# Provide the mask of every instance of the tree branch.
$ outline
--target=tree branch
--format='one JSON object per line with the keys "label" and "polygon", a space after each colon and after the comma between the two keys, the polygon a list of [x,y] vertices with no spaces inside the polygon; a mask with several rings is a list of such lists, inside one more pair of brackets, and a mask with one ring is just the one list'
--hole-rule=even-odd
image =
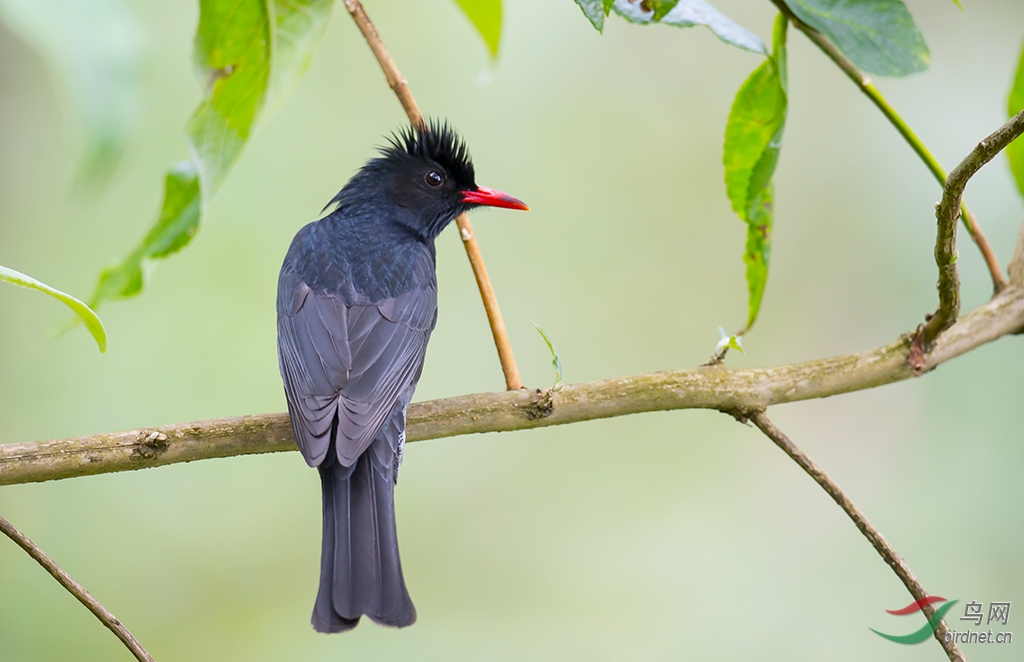
{"label": "tree branch", "polygon": [[[915,377],[915,371],[907,362],[912,334],[905,334],[892,344],[856,354],[770,368],[736,369],[718,365],[561,386],[558,391],[515,391],[474,394],[411,404],[408,414],[407,441],[415,441],[484,432],[521,430],[654,411],[695,408],[748,411],[764,409],[771,405],[817,398],[866,389]],[[0,485],[33,482],[145,468],[195,460],[296,449],[286,413],[238,417],[50,441],[0,445]],[[987,303],[964,316],[938,338],[923,360],[926,371],[999,337],[1024,330],[1024,286],[1013,284]]]}
{"label": "tree branch", "polygon": [[[884,115],[919,157],[940,184],[945,186],[947,175],[943,168],[921,140],[866,76],[821,33],[799,19],[786,5],[784,0],[771,0],[821,51],[839,67]],[[972,212],[968,208],[966,203],[959,204],[964,224],[986,263],[992,280],[994,293],[998,293],[1007,283],[994,253]]]}
{"label": "tree branch", "polygon": [[0,530],[23,549],[67,590],[98,618],[131,652],[141,662],[153,662],[153,659],[126,627],[85,589],[47,555],[42,549],[0,515]]}
{"label": "tree branch", "polygon": [[938,284],[939,306],[936,312],[925,325],[922,332],[924,345],[928,346],[934,339],[954,322],[960,310],[960,282],[958,273],[956,243],[957,218],[962,204],[963,192],[969,180],[986,164],[1024,132],[1024,110],[979,143],[950,174],[945,183],[942,197],[936,208],[937,230],[936,244],[934,253],[939,273]]}
{"label": "tree branch", "polygon": [[[748,418],[767,436],[788,455],[809,475],[816,481],[853,521],[860,531],[899,578],[916,601],[929,595],[904,560],[867,518],[865,514],[849,499],[838,485],[778,428],[770,421],[762,409],[751,412],[739,412],[740,419]],[[943,619],[935,630],[934,635],[947,654],[951,662],[965,662],[965,657],[955,642],[945,640],[945,634],[948,629]],[[935,608],[930,604],[925,604],[922,609],[929,620],[935,615]]]}
{"label": "tree branch", "polygon": [[[467,214],[463,212],[455,219],[481,295],[503,371],[508,391],[523,388],[511,346],[496,297],[487,272],[484,261]],[[424,128],[426,124],[405,77],[401,74],[359,0],[345,0],[346,7],[371,49],[385,75],[388,83],[404,109],[409,120],[415,126]]]}

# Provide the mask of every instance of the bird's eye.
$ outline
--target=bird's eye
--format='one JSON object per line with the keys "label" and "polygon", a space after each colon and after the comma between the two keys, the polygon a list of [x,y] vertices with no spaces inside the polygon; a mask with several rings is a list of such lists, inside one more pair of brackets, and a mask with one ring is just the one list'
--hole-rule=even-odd
{"label": "bird's eye", "polygon": [[444,180],[443,176],[436,171],[430,170],[425,175],[425,180],[427,184],[431,187],[435,188],[441,186]]}

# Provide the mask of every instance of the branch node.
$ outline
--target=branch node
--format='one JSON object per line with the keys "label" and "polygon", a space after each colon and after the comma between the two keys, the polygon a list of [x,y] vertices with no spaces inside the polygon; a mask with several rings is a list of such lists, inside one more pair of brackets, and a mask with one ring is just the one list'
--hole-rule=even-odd
{"label": "branch node", "polygon": [[169,446],[167,435],[159,431],[153,430],[143,430],[139,433],[137,442],[133,446],[130,456],[130,460],[141,461],[151,460],[158,457],[167,450]]}
{"label": "branch node", "polygon": [[551,416],[554,412],[554,389],[536,389],[534,396],[523,407],[527,419],[531,421],[539,420]]}

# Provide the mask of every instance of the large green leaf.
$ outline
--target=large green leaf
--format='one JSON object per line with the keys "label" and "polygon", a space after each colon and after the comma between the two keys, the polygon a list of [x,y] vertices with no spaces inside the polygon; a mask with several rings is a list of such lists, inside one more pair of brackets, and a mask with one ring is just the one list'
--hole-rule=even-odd
{"label": "large green leaf", "polygon": [[83,141],[78,177],[80,182],[89,185],[99,183],[106,179],[116,166],[136,116],[139,104],[138,95],[144,57],[144,39],[135,17],[122,0],[0,0],[0,16],[9,27],[41,54],[52,76],[67,91],[75,123]]}
{"label": "large green leaf", "polygon": [[747,225],[747,238],[744,256],[748,289],[748,307],[747,330],[752,326],[758,315],[767,280],[773,222],[774,186],[772,178],[778,159],[787,110],[786,18],[780,14],[775,23],[772,55],[751,74],[737,92],[726,126],[723,156],[727,194],[734,210]]}
{"label": "large green leaf", "polygon": [[[698,25],[706,26],[723,42],[750,51],[762,54],[767,52],[760,38],[725,16],[704,0],[680,0],[671,6],[667,3],[654,4],[650,0],[646,2],[625,0],[615,0],[613,7],[615,12],[630,22],[638,24],[659,23],[683,28]],[[658,20],[656,9],[665,7],[669,10]]]}
{"label": "large green leaf", "polygon": [[196,33],[194,58],[207,94],[187,123],[186,130],[192,160],[175,165],[166,175],[163,202],[155,224],[135,249],[119,263],[103,271],[90,301],[94,308],[107,301],[137,295],[144,287],[147,262],[168,256],[186,246],[198,230],[206,205],[219,189],[247,143],[264,108],[287,93],[308,65],[312,50],[324,32],[333,7],[333,0],[201,0],[199,25]]}
{"label": "large green leaf", "polygon": [[0,280],[24,287],[30,288],[47,294],[61,301],[77,314],[94,338],[101,352],[105,352],[107,342],[105,330],[102,323],[94,311],[78,299],[24,274],[0,265]]}
{"label": "large green leaf", "polygon": [[496,58],[499,49],[502,20],[502,0],[455,0],[460,7],[470,20],[486,44],[492,58]]}
{"label": "large green leaf", "polygon": [[[1011,89],[1008,102],[1008,115],[1012,117],[1024,109],[1024,48],[1022,51]],[[1018,138],[1009,145],[1006,151],[1008,156],[1011,168],[1019,190],[1024,196],[1024,140]]]}
{"label": "large green leaf", "polygon": [[930,62],[930,53],[923,37],[902,0],[784,0],[798,18],[825,35],[861,70],[884,76],[904,76],[927,69]]}

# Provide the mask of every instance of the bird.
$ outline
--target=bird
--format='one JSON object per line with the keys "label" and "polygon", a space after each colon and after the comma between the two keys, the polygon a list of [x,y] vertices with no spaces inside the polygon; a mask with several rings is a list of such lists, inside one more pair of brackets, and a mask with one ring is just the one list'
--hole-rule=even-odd
{"label": "bird", "polygon": [[458,214],[481,205],[528,211],[527,205],[512,196],[476,184],[474,167],[466,143],[446,121],[433,120],[398,129],[323,209],[329,213],[299,230],[289,247],[279,275],[277,297],[278,358],[295,442],[307,464],[318,469],[322,490],[322,542],[319,586],[312,616],[313,629],[326,634],[354,629],[363,615],[382,626],[405,627],[415,622],[417,614],[406,587],[400,561],[394,507],[394,491],[403,457],[407,411],[422,371],[426,349],[437,319],[436,238]]}

